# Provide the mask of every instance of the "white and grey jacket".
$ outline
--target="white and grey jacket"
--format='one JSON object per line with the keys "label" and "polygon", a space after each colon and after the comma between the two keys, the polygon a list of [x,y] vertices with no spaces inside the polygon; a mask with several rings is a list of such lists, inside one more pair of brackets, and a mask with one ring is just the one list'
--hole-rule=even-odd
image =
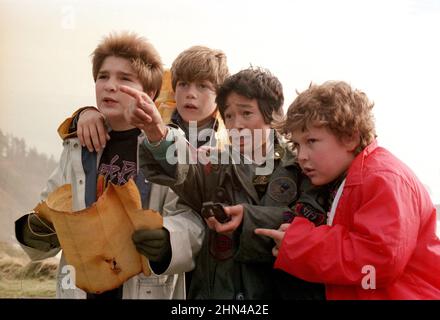
{"label": "white and grey jacket", "polygon": [[[188,207],[177,202],[178,198],[170,188],[151,183],[144,178],[142,174],[137,174],[136,183],[141,194],[143,207],[159,211],[163,216],[164,227],[169,231],[172,251],[172,256],[169,266],[161,275],[153,274],[147,277],[142,274],[138,274],[125,282],[123,286],[123,299],[186,299],[184,273],[193,269],[195,265],[195,258],[194,254],[199,252],[204,236],[204,221]],[[89,152],[86,148],[81,146],[77,137],[63,141],[64,148],[58,165],[47,181],[47,185],[39,198],[44,201],[50,193],[60,186],[66,184],[72,184],[72,211],[78,211],[90,206],[96,199],[96,179],[98,166],[101,153]],[[64,298],[77,299],[86,298],[86,293],[80,289],[63,288],[63,278],[67,275],[62,271],[67,262],[62,254],[58,269],[56,294],[57,298]],[[40,251],[21,243],[22,247],[32,260],[40,260],[57,255],[61,248],[56,248],[46,252]],[[138,142],[140,143],[144,137],[140,135]],[[17,239],[21,238],[16,233]],[[149,192],[144,191],[150,188]]]}

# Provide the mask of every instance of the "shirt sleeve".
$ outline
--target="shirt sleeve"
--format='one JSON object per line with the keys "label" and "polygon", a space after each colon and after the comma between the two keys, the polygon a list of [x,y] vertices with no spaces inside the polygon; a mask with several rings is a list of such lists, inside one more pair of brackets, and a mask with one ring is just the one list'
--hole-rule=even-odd
{"label": "shirt sleeve", "polygon": [[139,152],[139,161],[140,169],[149,181],[172,188],[175,193],[189,206],[194,210],[198,212],[201,210],[205,187],[205,177],[203,169],[203,165],[195,161],[191,162],[192,151],[198,151],[187,143],[189,142],[185,138],[183,131],[171,127],[166,138],[156,148],[146,141],[141,144]]}

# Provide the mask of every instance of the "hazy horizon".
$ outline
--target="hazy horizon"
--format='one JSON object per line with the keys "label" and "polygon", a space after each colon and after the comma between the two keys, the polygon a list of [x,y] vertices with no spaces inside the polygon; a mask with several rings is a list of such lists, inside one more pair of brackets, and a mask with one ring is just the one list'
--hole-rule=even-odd
{"label": "hazy horizon", "polygon": [[57,158],[62,150],[61,142],[56,133],[57,126],[78,107],[95,104],[93,80],[91,74],[90,54],[100,39],[111,31],[130,30],[147,37],[159,51],[166,67],[170,66],[177,54],[190,46],[199,44],[223,50],[227,54],[231,74],[251,65],[268,68],[280,79],[284,86],[285,108],[294,100],[297,90],[302,92],[311,82],[320,83],[327,80],[343,80],[364,91],[374,103],[379,144],[387,148],[410,166],[430,191],[434,202],[440,203],[440,150],[438,146],[440,115],[438,98],[440,70],[440,36],[440,1],[433,0],[347,1],[292,1],[276,0],[269,2],[260,0],[216,1],[123,1],[43,0],[0,0],[0,130],[26,140],[28,145]]}

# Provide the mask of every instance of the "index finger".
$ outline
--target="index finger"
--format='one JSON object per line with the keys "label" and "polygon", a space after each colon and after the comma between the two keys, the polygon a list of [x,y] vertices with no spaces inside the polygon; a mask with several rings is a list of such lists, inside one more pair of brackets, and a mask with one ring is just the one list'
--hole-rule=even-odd
{"label": "index finger", "polygon": [[136,89],[132,88],[128,86],[121,85],[119,88],[121,92],[122,92],[129,95],[135,99],[140,103],[144,102],[153,103],[153,102],[149,96],[145,93]]}
{"label": "index finger", "polygon": [[255,234],[269,237],[275,240],[282,240],[284,233],[284,232],[273,229],[258,228],[254,230]]}

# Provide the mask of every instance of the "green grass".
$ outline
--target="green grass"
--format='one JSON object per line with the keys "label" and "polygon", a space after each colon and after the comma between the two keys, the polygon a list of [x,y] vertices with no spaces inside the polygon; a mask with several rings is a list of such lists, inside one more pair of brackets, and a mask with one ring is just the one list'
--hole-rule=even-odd
{"label": "green grass", "polygon": [[56,280],[44,280],[30,279],[16,280],[0,279],[0,298],[54,298],[55,296]]}

